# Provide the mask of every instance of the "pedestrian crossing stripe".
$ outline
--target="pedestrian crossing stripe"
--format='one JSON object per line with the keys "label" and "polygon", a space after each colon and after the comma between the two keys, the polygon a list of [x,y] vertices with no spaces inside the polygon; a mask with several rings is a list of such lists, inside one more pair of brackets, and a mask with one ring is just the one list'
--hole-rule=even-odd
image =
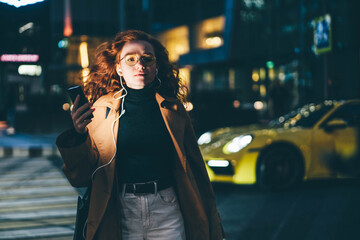
{"label": "pedestrian crossing stripe", "polygon": [[8,158],[0,160],[0,240],[5,239],[38,239],[42,238],[51,239],[68,240],[72,239],[76,214],[76,208],[78,191],[71,186],[62,172],[53,162],[46,158],[30,158],[21,157],[17,158]]}

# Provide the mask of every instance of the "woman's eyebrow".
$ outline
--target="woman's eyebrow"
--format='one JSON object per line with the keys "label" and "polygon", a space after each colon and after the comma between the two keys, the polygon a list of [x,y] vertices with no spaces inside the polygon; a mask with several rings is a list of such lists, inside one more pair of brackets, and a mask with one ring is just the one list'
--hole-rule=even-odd
{"label": "woman's eyebrow", "polygon": [[142,54],[137,53],[139,52],[128,52],[130,53],[126,53],[124,56],[136,54],[141,55],[145,54],[149,55],[153,55],[153,56],[155,55],[151,52],[145,52]]}
{"label": "woman's eyebrow", "polygon": [[143,54],[153,55],[155,55],[151,52],[146,52]]}
{"label": "woman's eyebrow", "polygon": [[137,54],[137,52],[129,52],[124,55],[125,56],[135,54]]}

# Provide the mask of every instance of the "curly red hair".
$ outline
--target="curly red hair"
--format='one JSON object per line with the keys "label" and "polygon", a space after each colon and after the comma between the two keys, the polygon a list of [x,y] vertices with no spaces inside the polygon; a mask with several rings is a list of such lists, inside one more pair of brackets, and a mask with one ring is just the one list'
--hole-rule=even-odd
{"label": "curly red hair", "polygon": [[178,67],[170,63],[167,50],[165,48],[159,41],[150,35],[142,31],[136,30],[128,30],[123,32],[118,33],[112,41],[105,42],[97,48],[94,62],[90,70],[87,81],[84,85],[84,92],[92,103],[94,102],[102,96],[110,92],[118,91],[121,89],[120,82],[120,78],[116,71],[116,66],[120,61],[120,54],[124,45],[129,42],[135,40],[141,40],[149,42],[153,47],[154,49],[158,67],[158,76],[161,80],[161,86],[156,90],[160,93],[169,96],[177,97],[180,101],[185,102],[187,90],[186,86],[182,82],[179,77],[179,71]]}

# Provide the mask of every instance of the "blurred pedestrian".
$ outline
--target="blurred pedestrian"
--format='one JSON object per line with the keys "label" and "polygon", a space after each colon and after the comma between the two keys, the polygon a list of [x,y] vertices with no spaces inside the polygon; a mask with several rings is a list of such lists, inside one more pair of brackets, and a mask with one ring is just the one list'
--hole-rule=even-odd
{"label": "blurred pedestrian", "polygon": [[[57,144],[64,161],[63,170],[71,184],[76,187],[86,187],[92,185],[91,199],[85,239],[223,239],[224,233],[216,206],[215,198],[193,130],[190,119],[183,106],[183,101],[185,97],[184,88],[178,76],[178,70],[169,61],[167,51],[158,40],[143,32],[134,30],[119,33],[112,41],[101,44],[97,50],[95,61],[90,71],[89,78],[84,87],[91,103],[78,106],[79,98],[75,100],[71,113],[74,128],[64,132],[57,138]],[[92,113],[94,117],[90,120],[85,119]]]}

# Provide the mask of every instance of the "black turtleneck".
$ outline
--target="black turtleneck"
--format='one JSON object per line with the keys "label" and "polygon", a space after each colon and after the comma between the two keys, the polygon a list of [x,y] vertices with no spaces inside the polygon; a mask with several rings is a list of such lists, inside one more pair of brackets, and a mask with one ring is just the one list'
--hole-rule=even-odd
{"label": "black turtleneck", "polygon": [[175,152],[172,140],[168,132],[160,111],[159,106],[155,98],[155,90],[156,84],[153,83],[142,89],[133,89],[126,87],[128,92],[125,98],[124,105],[125,112],[119,121],[119,128],[117,145],[118,149],[117,160],[118,164],[119,182],[125,183],[145,182],[160,179],[169,181],[172,175],[171,170]]}

